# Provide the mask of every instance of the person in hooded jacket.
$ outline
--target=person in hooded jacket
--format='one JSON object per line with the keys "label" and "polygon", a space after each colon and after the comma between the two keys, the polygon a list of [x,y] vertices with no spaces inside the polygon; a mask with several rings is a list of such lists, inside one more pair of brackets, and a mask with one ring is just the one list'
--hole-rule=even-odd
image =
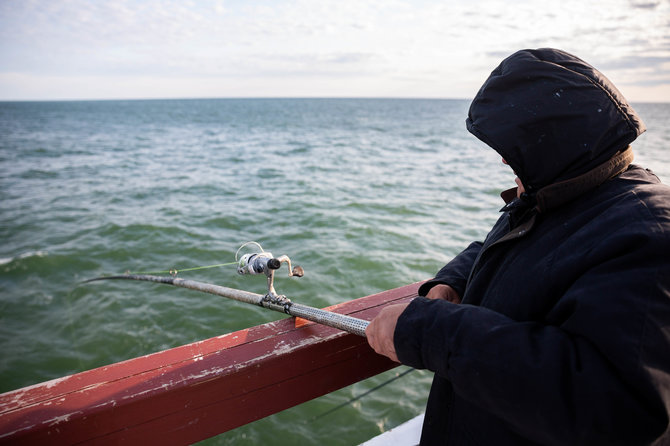
{"label": "person in hooded jacket", "polygon": [[521,50],[508,57],[493,71],[472,102],[466,122],[468,130],[499,153],[516,174],[518,187],[501,193],[506,202],[500,218],[482,243],[475,241],[420,287],[419,296],[410,303],[386,307],[366,329],[369,344],[379,353],[410,366],[435,372],[426,410],[420,444],[477,445],[617,445],[670,444],[670,190],[650,171],[632,164],[631,142],[645,130],[644,124],[614,85],[592,66],[572,55],[556,49]]}

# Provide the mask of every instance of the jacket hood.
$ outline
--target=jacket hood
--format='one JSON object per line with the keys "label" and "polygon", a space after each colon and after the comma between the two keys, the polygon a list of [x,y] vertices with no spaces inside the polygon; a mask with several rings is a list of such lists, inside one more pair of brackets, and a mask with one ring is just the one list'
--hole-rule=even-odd
{"label": "jacket hood", "polygon": [[613,84],[595,68],[573,55],[554,49],[520,50],[507,58],[494,70],[476,95],[470,107],[466,124],[469,131],[498,152],[514,170],[530,194],[545,186],[578,176],[605,162],[618,152],[623,150],[645,130],[644,123]]}

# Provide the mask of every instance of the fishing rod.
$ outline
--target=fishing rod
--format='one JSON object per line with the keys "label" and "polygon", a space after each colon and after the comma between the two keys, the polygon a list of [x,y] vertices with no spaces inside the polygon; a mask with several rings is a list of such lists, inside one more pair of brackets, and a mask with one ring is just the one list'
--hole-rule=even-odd
{"label": "fishing rod", "polygon": [[105,280],[128,280],[145,281],[166,284],[207,293],[255,305],[292,316],[301,318],[360,336],[365,337],[365,330],[368,325],[369,321],[292,302],[286,296],[277,294],[274,287],[274,273],[281,267],[282,263],[287,263],[289,271],[289,277],[301,277],[305,274],[303,268],[299,266],[292,268],[290,259],[285,255],[274,258],[271,253],[263,251],[259,244],[255,242],[247,242],[257,244],[262,251],[243,255],[238,262],[237,255],[246,244],[241,246],[236,254],[237,272],[242,275],[249,275],[264,274],[267,278],[268,292],[264,295],[208,283],[185,279],[176,277],[176,272],[171,276],[160,276],[149,274],[129,274],[98,277],[84,281],[83,283]]}

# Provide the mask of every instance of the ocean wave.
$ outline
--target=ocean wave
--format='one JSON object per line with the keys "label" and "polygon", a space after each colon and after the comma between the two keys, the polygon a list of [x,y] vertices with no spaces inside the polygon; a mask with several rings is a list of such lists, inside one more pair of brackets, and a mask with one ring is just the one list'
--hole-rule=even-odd
{"label": "ocean wave", "polygon": [[32,257],[46,257],[49,253],[46,251],[39,250],[37,251],[30,251],[26,252],[14,257],[0,258],[0,266],[9,264],[19,260],[21,260]]}

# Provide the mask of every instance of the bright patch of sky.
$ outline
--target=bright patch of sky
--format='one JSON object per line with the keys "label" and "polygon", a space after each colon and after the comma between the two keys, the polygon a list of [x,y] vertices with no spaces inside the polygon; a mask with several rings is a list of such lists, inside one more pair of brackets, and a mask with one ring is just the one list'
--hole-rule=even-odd
{"label": "bright patch of sky", "polygon": [[201,1],[116,0],[112,2],[94,1],[0,0],[0,99],[52,99],[192,97],[402,97],[471,98],[494,67],[507,55],[521,48],[557,47],[577,55],[603,71],[631,101],[670,101],[670,0],[566,0],[470,1],[348,0]]}

